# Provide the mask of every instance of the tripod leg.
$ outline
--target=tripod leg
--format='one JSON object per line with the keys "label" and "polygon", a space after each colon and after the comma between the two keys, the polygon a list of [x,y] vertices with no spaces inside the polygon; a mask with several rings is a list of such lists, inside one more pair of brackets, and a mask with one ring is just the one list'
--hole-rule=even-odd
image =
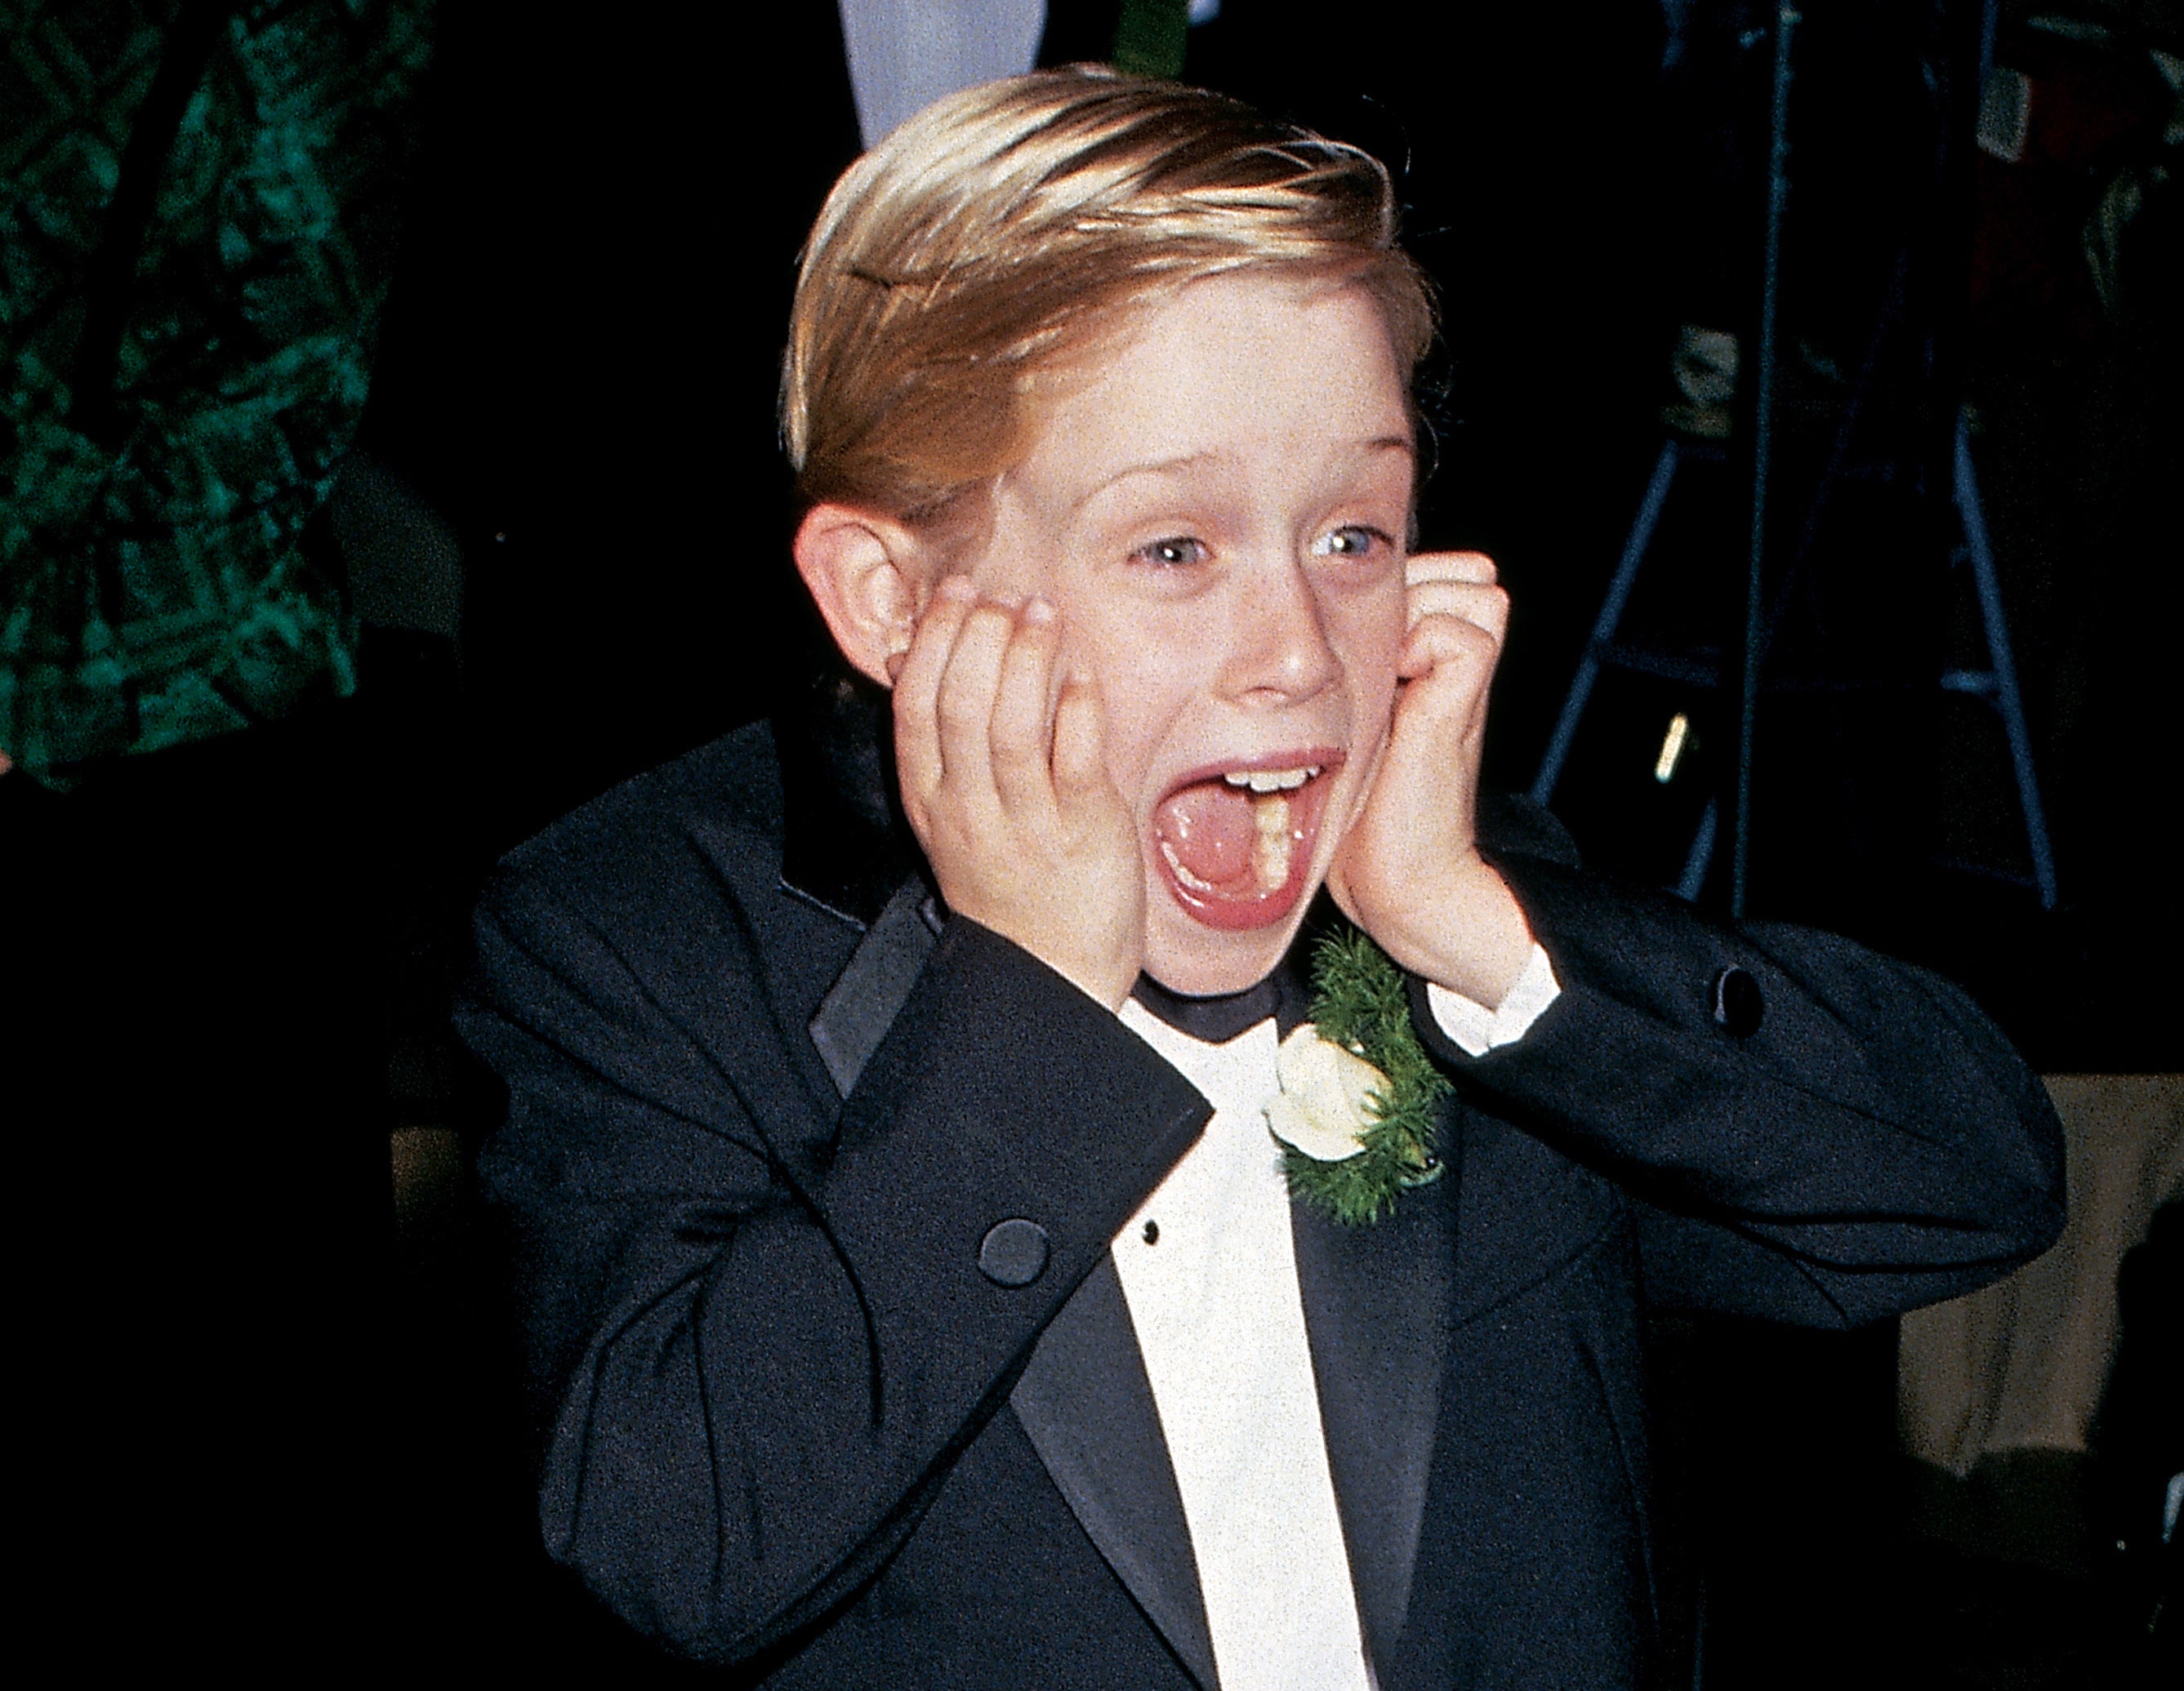
{"label": "tripod leg", "polygon": [[1754,455],[1751,538],[1741,659],[1741,693],[1733,831],[1730,915],[1741,919],[1746,909],[1751,825],[1754,730],[1761,659],[1763,572],[1770,475],[1781,234],[1789,186],[1787,111],[1792,78],[1791,41],[1801,14],[1786,3],[1776,10],[1763,288],[1754,420]]}
{"label": "tripod leg", "polygon": [[2030,738],[2015,673],[2011,642],[1969,444],[1969,421],[1959,411],[1953,456],[1954,493],[1978,597],[1993,681],[1992,699],[2003,720],[2010,750],[2027,841],[2042,908],[2056,909],[2059,892],[2042,804],[2037,787]]}
{"label": "tripod leg", "polygon": [[1696,902],[1702,890],[1716,845],[1719,819],[1719,800],[1709,799],[1692,842],[1675,893],[1686,903]]}
{"label": "tripod leg", "polygon": [[1570,748],[1576,728],[1597,676],[1602,649],[1612,640],[1635,583],[1635,577],[1658,523],[1679,461],[1680,448],[1674,437],[1664,442],[1614,575],[1529,794],[1540,804],[1548,804]]}

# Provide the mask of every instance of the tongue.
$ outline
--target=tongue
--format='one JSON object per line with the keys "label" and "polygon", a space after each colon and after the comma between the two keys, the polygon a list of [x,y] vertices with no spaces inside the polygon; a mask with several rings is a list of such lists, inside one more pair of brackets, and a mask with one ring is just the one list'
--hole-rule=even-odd
{"label": "tongue", "polygon": [[1217,779],[1184,787],[1162,803],[1152,818],[1156,837],[1182,869],[1200,882],[1234,894],[1255,885],[1252,853],[1256,835],[1252,803],[1245,793]]}

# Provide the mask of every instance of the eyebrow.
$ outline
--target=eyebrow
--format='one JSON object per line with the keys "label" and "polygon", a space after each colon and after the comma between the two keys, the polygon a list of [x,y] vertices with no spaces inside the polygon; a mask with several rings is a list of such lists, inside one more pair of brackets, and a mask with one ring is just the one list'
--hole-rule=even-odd
{"label": "eyebrow", "polygon": [[[1223,455],[1218,450],[1207,450],[1125,466],[1084,493],[1071,508],[1072,513],[1123,481],[1147,476],[1173,476]],[[1416,460],[1417,447],[1409,436],[1388,435],[1355,442],[1351,456],[1362,459],[1385,451],[1397,451]]]}

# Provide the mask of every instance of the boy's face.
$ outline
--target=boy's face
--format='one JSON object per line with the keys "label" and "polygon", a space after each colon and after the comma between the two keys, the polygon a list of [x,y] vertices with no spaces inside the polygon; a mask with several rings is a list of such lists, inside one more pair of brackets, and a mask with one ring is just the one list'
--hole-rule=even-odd
{"label": "boy's face", "polygon": [[1060,614],[1065,658],[1095,680],[1105,709],[1106,768],[1136,822],[1146,882],[1146,970],[1171,989],[1196,995],[1241,990],[1265,976],[1286,950],[1365,791],[1389,731],[1407,623],[1403,547],[1412,496],[1415,453],[1402,380],[1378,311],[1362,292],[1246,275],[1200,281],[1147,314],[1135,338],[1101,356],[1045,407],[1028,457],[997,484],[990,535],[966,569],[989,595],[1047,597]]}

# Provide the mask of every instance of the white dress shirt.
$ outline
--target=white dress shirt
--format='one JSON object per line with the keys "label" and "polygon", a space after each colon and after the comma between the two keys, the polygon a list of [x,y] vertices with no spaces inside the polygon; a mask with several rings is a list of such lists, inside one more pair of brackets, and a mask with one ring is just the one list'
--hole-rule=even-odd
{"label": "white dress shirt", "polygon": [[[1222,1691],[1368,1691],[1373,1685],[1328,1459],[1295,1264],[1287,1184],[1262,1108],[1276,1090],[1277,1030],[1271,1018],[1218,1046],[1195,1039],[1163,1023],[1133,999],[1120,1016],[1215,1106],[1204,1135],[1112,1239],[1112,1250],[1162,1424],[1190,1532]],[[1523,976],[1496,1011],[1430,986],[1429,1004],[1444,1033],[1474,1056],[1519,1038],[1559,992],[1545,952],[1535,946]]]}

